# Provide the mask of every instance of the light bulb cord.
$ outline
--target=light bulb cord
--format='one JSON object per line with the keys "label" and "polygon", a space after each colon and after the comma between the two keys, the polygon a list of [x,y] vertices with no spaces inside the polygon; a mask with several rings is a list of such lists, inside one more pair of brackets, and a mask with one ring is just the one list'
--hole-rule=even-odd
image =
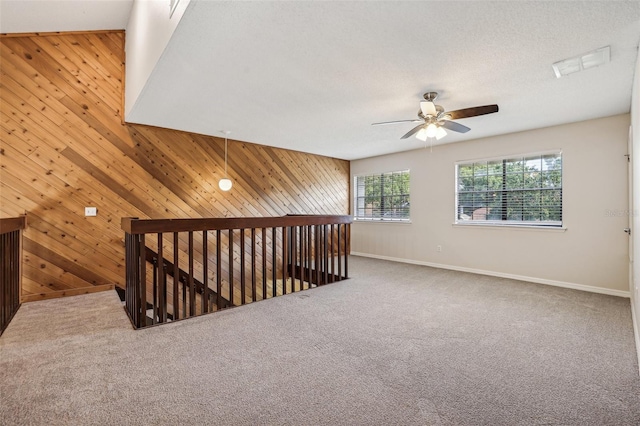
{"label": "light bulb cord", "polygon": [[227,146],[228,146],[227,137],[225,137],[225,179],[227,176],[227,155],[228,157],[227,150],[228,149]]}

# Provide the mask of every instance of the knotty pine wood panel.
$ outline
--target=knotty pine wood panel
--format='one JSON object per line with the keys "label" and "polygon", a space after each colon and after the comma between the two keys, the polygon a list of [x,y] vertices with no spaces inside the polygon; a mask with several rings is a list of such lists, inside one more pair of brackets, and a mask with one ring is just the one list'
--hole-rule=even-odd
{"label": "knotty pine wood panel", "polygon": [[[124,63],[124,31],[56,34],[1,35],[0,41],[0,218],[27,213],[29,226],[24,233],[25,263],[22,294],[24,301],[71,295],[124,286],[124,236],[120,226],[120,217],[161,218],[258,216],[278,216],[288,214],[349,214],[349,165],[347,161],[242,142],[229,140],[229,176],[235,184],[229,193],[221,192],[216,185],[224,173],[224,139],[155,127],[123,123]],[[202,275],[201,241],[195,237],[196,273]],[[234,246],[234,282],[239,278],[239,248]],[[84,206],[98,207],[98,217],[84,217]],[[185,253],[180,253],[181,268],[186,264]],[[229,277],[226,264],[222,276]]]}

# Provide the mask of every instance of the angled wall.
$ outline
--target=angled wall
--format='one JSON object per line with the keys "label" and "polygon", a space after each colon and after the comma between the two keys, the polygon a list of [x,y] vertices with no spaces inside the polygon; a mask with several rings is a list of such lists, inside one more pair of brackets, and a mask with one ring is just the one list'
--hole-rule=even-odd
{"label": "angled wall", "polygon": [[[345,161],[235,141],[229,141],[229,176],[234,182],[233,190],[225,194],[216,186],[224,171],[224,139],[140,125],[122,124],[124,66],[124,31],[57,35],[3,36],[0,40],[0,112],[2,136],[0,151],[0,217],[13,217],[27,212],[28,228],[24,235],[25,261],[23,283],[23,301],[77,294],[124,285],[124,232],[120,228],[121,217],[156,218],[242,216],[276,216],[292,213],[319,214],[348,214],[349,163]],[[84,217],[85,206],[97,207],[97,217]]]}

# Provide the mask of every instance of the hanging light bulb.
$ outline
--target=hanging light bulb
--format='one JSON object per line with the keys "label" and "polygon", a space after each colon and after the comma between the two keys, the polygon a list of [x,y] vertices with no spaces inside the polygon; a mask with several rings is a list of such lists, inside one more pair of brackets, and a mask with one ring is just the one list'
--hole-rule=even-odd
{"label": "hanging light bulb", "polygon": [[426,142],[427,138],[428,138],[427,133],[427,131],[424,127],[420,129],[416,135],[416,138],[424,142]]}
{"label": "hanging light bulb", "polygon": [[439,127],[438,126],[437,131],[435,136],[437,140],[439,140],[445,136],[447,135],[447,133],[443,127]]}
{"label": "hanging light bulb", "polygon": [[438,127],[434,124],[432,123],[428,125],[426,129],[426,136],[429,138],[435,137],[437,133]]}
{"label": "hanging light bulb", "polygon": [[228,144],[227,137],[230,132],[231,131],[223,131],[221,132],[225,134],[225,171],[224,178],[220,179],[219,184],[219,188],[223,191],[229,191],[232,187],[232,181],[228,178],[227,173],[227,162],[228,148]]}

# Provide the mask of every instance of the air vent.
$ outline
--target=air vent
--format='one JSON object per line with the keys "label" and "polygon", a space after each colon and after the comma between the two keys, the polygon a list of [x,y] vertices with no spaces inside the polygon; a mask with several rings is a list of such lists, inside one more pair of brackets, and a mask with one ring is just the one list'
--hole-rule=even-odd
{"label": "air vent", "polygon": [[557,78],[591,68],[596,67],[609,62],[610,60],[610,46],[607,46],[579,56],[570,58],[554,63],[552,67]]}

